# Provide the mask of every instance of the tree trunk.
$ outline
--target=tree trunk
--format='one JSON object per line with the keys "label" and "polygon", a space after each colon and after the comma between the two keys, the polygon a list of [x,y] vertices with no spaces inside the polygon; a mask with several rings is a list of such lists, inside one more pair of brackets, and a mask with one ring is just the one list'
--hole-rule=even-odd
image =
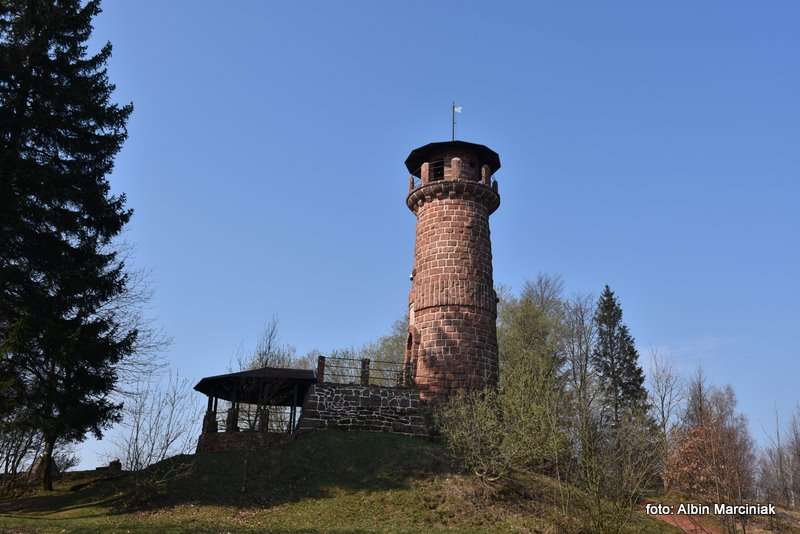
{"label": "tree trunk", "polygon": [[44,442],[44,449],[42,457],[43,466],[42,469],[42,488],[46,491],[53,491],[53,474],[52,470],[53,460],[53,451],[55,442],[55,438],[51,437],[45,437]]}

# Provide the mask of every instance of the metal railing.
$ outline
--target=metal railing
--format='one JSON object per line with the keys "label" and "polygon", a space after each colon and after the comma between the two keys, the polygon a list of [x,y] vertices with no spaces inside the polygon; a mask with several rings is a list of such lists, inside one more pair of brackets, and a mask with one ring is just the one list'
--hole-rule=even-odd
{"label": "metal railing", "polygon": [[402,386],[406,383],[404,372],[405,367],[401,362],[386,360],[378,360],[320,356],[318,360],[317,375],[317,381],[322,382],[346,384],[375,385],[390,387]]}
{"label": "metal railing", "polygon": [[457,368],[453,369],[440,369],[423,371],[397,361],[330,357],[318,356],[317,377],[318,383],[328,383],[358,385],[373,385],[387,387],[415,387],[423,389],[454,389],[480,387],[496,381],[498,374],[497,367],[480,367],[472,369]]}

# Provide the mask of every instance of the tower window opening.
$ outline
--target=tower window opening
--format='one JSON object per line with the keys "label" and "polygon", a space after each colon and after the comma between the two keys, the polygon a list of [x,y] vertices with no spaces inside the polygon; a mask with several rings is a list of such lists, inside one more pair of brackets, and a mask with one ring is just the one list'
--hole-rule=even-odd
{"label": "tower window opening", "polygon": [[444,160],[438,160],[430,163],[430,180],[440,180],[444,179]]}

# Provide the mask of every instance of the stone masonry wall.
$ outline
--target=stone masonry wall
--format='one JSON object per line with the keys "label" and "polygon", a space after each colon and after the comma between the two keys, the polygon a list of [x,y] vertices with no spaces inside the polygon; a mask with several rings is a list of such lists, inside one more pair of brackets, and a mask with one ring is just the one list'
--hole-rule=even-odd
{"label": "stone masonry wall", "polygon": [[216,452],[236,450],[256,450],[270,447],[280,443],[284,443],[292,437],[288,434],[284,433],[254,432],[216,432],[202,433],[198,441],[196,452],[199,453]]}
{"label": "stone masonry wall", "polygon": [[418,435],[429,435],[429,428],[426,422],[426,407],[424,402],[420,400],[418,391],[410,388],[402,388],[324,383],[313,386],[309,391],[305,400],[299,426],[300,432],[323,428],[337,428],[345,430],[356,430],[379,431]]}
{"label": "stone masonry wall", "polygon": [[414,384],[421,390],[422,398],[428,400],[442,397],[457,389],[479,388],[497,382],[498,352],[496,334],[496,296],[493,286],[492,257],[488,216],[499,206],[499,196],[494,188],[481,182],[463,180],[463,173],[460,180],[455,177],[422,185],[409,194],[407,204],[417,217],[414,265],[412,287],[409,298],[411,336],[405,360],[411,365]]}

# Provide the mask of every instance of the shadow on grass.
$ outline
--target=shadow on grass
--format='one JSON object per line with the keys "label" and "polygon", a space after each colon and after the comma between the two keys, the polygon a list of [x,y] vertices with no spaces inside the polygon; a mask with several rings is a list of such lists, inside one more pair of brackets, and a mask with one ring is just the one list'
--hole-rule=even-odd
{"label": "shadow on grass", "polygon": [[[11,514],[18,519],[27,516],[43,519],[56,513],[63,522],[73,516],[69,512],[96,507],[104,508],[105,515],[151,510],[185,504],[265,508],[306,499],[326,498],[336,493],[410,488],[411,481],[449,472],[449,461],[441,446],[426,439],[385,433],[332,431],[328,430],[300,436],[295,440],[272,448],[246,452],[233,452],[178,456],[155,465],[141,473],[133,473],[111,480],[82,481],[81,488],[70,492],[66,480],[60,483],[61,491],[53,494],[38,494],[0,503],[0,514]],[[85,518],[90,516],[75,514],[75,518]]]}
{"label": "shadow on grass", "polygon": [[165,495],[170,502],[188,502],[204,504],[274,505],[306,498],[319,498],[328,496],[334,491],[369,491],[408,488],[410,481],[449,471],[449,461],[440,445],[425,439],[385,433],[322,431],[301,436],[289,443],[270,449],[248,452],[205,454],[187,458],[191,464],[178,474],[180,469],[172,469],[176,474]]}
{"label": "shadow on grass", "polygon": [[41,493],[30,495],[25,495],[13,498],[8,497],[0,498],[0,515],[16,512],[24,512],[40,514],[36,517],[41,517],[51,513],[56,513],[98,506],[112,506],[114,502],[121,498],[120,491],[127,486],[127,475],[111,480],[104,480],[94,476],[90,471],[81,473],[87,482],[83,491],[70,491],[69,487],[73,485],[69,480],[61,480],[56,482],[56,491],[51,493]]}

